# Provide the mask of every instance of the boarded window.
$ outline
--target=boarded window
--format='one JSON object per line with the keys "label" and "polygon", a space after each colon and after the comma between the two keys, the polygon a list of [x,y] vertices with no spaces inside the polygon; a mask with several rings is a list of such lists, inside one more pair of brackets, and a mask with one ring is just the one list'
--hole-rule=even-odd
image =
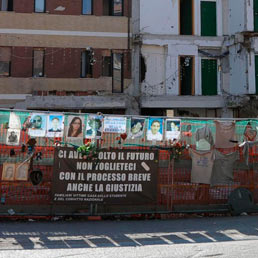
{"label": "boarded window", "polygon": [[92,78],[92,52],[90,51],[82,51],[81,56],[81,77],[84,78]]}
{"label": "boarded window", "polygon": [[256,94],[258,94],[258,55],[256,55],[255,58],[255,76],[256,90]]}
{"label": "boarded window", "polygon": [[45,0],[35,0],[35,4],[34,8],[35,7],[34,11],[40,13],[44,13],[45,11]]}
{"label": "boarded window", "polygon": [[43,77],[44,75],[44,50],[40,50],[40,49],[38,50],[34,50],[33,53],[33,76],[36,77]]}
{"label": "boarded window", "polygon": [[83,0],[82,3],[82,14],[89,15],[93,14],[92,13],[92,0]]}
{"label": "boarded window", "polygon": [[123,91],[123,55],[119,53],[113,53],[112,57],[113,61],[112,65],[113,65],[112,73],[113,77],[112,84],[112,92],[115,93],[122,93]]}
{"label": "boarded window", "polygon": [[102,70],[102,76],[104,76],[111,77],[112,75],[112,65],[111,56],[103,56],[102,65],[103,65]]}
{"label": "boarded window", "polygon": [[0,47],[0,76],[10,76],[10,72],[11,58],[11,49],[7,47]]}
{"label": "boarded window", "polygon": [[216,36],[217,34],[217,20],[216,15],[217,17],[216,10],[216,2],[204,1],[202,1],[201,4],[201,35],[204,36]]}
{"label": "boarded window", "polygon": [[183,35],[192,35],[193,33],[193,4],[192,0],[180,0],[180,34]]}
{"label": "boarded window", "polygon": [[0,1],[1,5],[0,8],[1,6],[1,11],[13,11],[13,0],[2,0]]}
{"label": "boarded window", "polygon": [[180,59],[180,94],[183,95],[194,95],[194,70],[193,68],[194,60],[192,56],[181,56]]}
{"label": "boarded window", "polygon": [[217,60],[215,59],[203,59],[201,60],[202,72],[202,95],[217,95]]}
{"label": "boarded window", "polygon": [[254,31],[257,32],[258,32],[258,0],[253,0],[254,2]]}

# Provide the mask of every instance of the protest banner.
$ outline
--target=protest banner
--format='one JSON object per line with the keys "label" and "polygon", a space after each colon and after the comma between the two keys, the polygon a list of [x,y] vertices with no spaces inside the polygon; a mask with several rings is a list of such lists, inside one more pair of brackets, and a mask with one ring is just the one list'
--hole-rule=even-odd
{"label": "protest banner", "polygon": [[55,158],[52,191],[52,200],[56,203],[73,203],[75,204],[89,202],[95,202],[109,204],[153,204],[157,201],[158,154],[156,150],[101,150],[98,154],[98,160],[86,160],[82,155],[72,148],[64,147],[58,147],[55,151]]}

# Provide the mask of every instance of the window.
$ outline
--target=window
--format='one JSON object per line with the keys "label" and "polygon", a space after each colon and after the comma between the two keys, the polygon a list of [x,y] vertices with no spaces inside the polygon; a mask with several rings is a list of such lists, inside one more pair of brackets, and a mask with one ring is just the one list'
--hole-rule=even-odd
{"label": "window", "polygon": [[92,13],[92,0],[82,0],[82,14],[89,15],[93,14]]}
{"label": "window", "polygon": [[256,95],[258,95],[258,55],[255,55],[255,76],[256,90]]}
{"label": "window", "polygon": [[202,59],[201,61],[202,79],[202,95],[217,95],[217,60],[215,59]]}
{"label": "window", "polygon": [[11,60],[11,48],[5,47],[0,47],[0,76],[2,77],[6,77],[10,76]]}
{"label": "window", "polygon": [[201,1],[201,35],[204,36],[216,36],[217,34],[217,20],[216,15],[217,17],[216,10],[216,2],[206,1]]}
{"label": "window", "polygon": [[183,35],[193,35],[193,1],[191,0],[180,0],[180,34]]}
{"label": "window", "polygon": [[0,1],[1,3],[1,11],[13,11],[13,0],[4,0]]}
{"label": "window", "polygon": [[123,0],[113,0],[112,7],[112,15],[115,16],[122,16],[123,14]]}
{"label": "window", "polygon": [[40,49],[37,49],[33,51],[33,76],[36,77],[43,77],[44,75],[44,50]]}
{"label": "window", "polygon": [[253,2],[254,6],[253,8],[254,12],[254,31],[257,32],[258,32],[258,0],[254,0],[254,4]]}
{"label": "window", "polygon": [[38,13],[44,13],[45,11],[45,0],[35,0],[35,4],[34,9],[35,7],[34,11]]}
{"label": "window", "polygon": [[194,95],[194,71],[193,67],[194,63],[194,58],[191,56],[182,56],[179,58],[180,66],[180,95]]}
{"label": "window", "polygon": [[123,16],[123,0],[103,0],[103,15],[110,16]]}
{"label": "window", "polygon": [[115,93],[122,93],[123,91],[123,55],[119,53],[113,53],[112,58],[113,59],[112,66],[112,73],[113,77],[112,84],[112,92]]}
{"label": "window", "polygon": [[104,76],[111,77],[112,75],[112,65],[111,56],[103,56],[102,59],[102,76]]}
{"label": "window", "polygon": [[85,50],[87,51],[82,51],[81,56],[81,77],[84,78],[92,78],[92,66],[91,62],[92,58],[92,51]]}

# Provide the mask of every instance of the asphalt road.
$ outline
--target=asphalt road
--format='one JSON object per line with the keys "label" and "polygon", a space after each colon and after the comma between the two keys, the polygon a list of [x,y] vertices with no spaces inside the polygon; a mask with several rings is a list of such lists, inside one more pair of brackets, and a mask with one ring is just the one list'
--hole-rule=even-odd
{"label": "asphalt road", "polygon": [[80,257],[95,258],[159,258],[194,258],[201,257],[258,258],[258,216],[241,216],[239,217],[195,218],[164,220],[126,221],[47,221],[43,222],[33,221],[25,221],[21,222],[15,221],[0,222],[0,257],[16,257],[20,258],[25,257],[53,258],[66,257],[76,258]]}

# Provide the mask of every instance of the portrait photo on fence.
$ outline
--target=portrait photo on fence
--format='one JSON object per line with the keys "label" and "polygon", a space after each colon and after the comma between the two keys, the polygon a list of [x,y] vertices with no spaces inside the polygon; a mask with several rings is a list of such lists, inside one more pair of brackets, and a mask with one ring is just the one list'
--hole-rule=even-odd
{"label": "portrait photo on fence", "polygon": [[15,167],[15,175],[14,179],[17,180],[22,181],[26,181],[28,180],[28,176],[29,164],[27,163],[17,163]]}
{"label": "portrait photo on fence", "polygon": [[19,145],[20,137],[20,130],[18,129],[9,129],[7,130],[6,143],[8,145]]}
{"label": "portrait photo on fence", "polygon": [[72,116],[68,116],[68,125],[66,131],[66,137],[69,138],[83,138],[84,122],[84,117],[80,116],[74,116],[70,115]]}
{"label": "portrait photo on fence", "polygon": [[131,119],[130,128],[129,138],[132,139],[138,138],[142,138],[144,135],[145,119],[143,118],[132,117]]}
{"label": "portrait photo on fence", "polygon": [[10,112],[9,121],[9,128],[16,129],[21,129],[21,121],[19,115],[14,112]]}
{"label": "portrait photo on fence", "polygon": [[166,140],[179,140],[180,138],[180,131],[181,125],[180,127],[181,121],[178,119],[166,119],[165,126],[165,136]]}
{"label": "portrait photo on fence", "polygon": [[149,121],[147,135],[147,140],[152,141],[162,141],[163,137],[163,119],[159,118],[149,118]]}
{"label": "portrait photo on fence", "polygon": [[37,137],[44,137],[46,133],[47,127],[47,116],[44,114],[39,113],[35,113],[31,115],[30,123],[30,127],[28,133],[30,136]]}
{"label": "portrait photo on fence", "polygon": [[15,170],[15,164],[13,163],[3,163],[2,176],[2,181],[12,181],[14,180]]}
{"label": "portrait photo on fence", "polygon": [[48,116],[47,127],[47,136],[50,137],[61,137],[63,136],[64,124],[64,116],[60,114],[52,114]]}
{"label": "portrait photo on fence", "polygon": [[86,137],[84,138],[91,139],[97,139],[101,138],[103,127],[103,116],[93,115],[89,115],[87,119],[86,133]]}

